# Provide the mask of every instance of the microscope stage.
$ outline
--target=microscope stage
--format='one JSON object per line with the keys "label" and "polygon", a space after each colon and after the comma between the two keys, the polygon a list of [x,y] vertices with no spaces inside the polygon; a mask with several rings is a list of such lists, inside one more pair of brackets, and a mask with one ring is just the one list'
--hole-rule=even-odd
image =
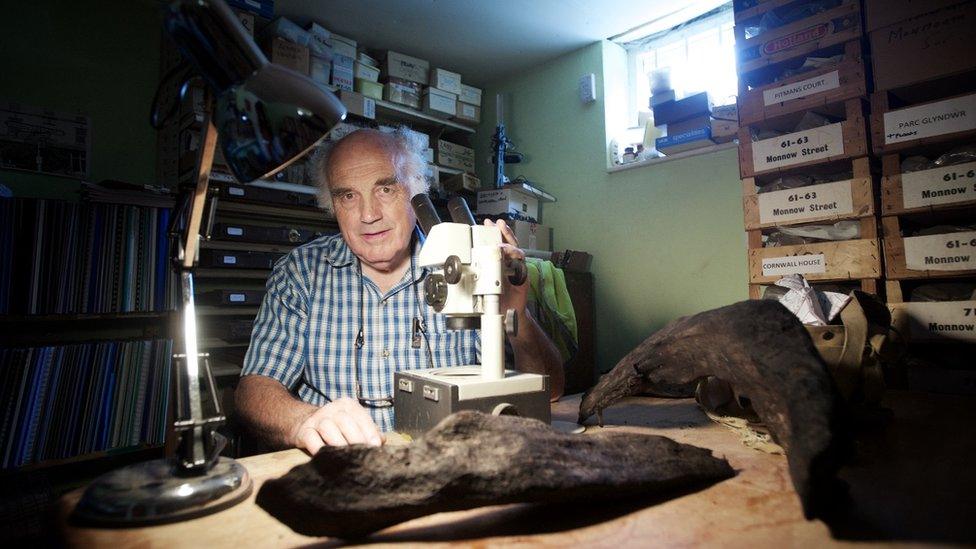
{"label": "microscope stage", "polygon": [[546,377],[538,374],[522,373],[511,370],[505,370],[503,379],[483,379],[480,366],[462,366],[458,367],[404,371],[400,374],[408,374],[402,378],[407,381],[411,378],[443,384],[456,386],[458,400],[464,400],[545,390],[547,388]]}

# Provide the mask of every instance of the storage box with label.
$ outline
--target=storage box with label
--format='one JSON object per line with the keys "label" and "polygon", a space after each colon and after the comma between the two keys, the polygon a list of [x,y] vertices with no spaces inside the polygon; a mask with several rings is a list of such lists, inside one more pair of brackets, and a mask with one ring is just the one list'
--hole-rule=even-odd
{"label": "storage box with label", "polygon": [[459,95],[459,101],[472,105],[481,107],[482,97],[482,90],[478,88],[461,83],[461,91]]}
{"label": "storage box with label", "polygon": [[428,87],[423,91],[422,98],[422,109],[425,113],[444,118],[451,118],[455,116],[456,112],[457,95],[437,89]]}
{"label": "storage box with label", "polygon": [[365,118],[370,119],[375,119],[375,103],[373,99],[352,91],[342,90],[339,95],[341,102],[346,106],[348,113]]}
{"label": "storage box with label", "polygon": [[706,112],[687,119],[667,124],[667,135],[677,135],[689,132],[691,132],[710,125],[711,116]]}
{"label": "storage box with label", "polygon": [[[882,160],[881,201],[882,215],[898,215],[918,213],[949,211],[976,207],[976,162],[972,162],[934,167],[917,171],[903,172],[901,164],[905,156],[911,156],[911,152],[885,155]],[[952,146],[947,144],[945,150]]]}
{"label": "storage box with label", "polygon": [[333,55],[332,66],[332,74],[331,78],[332,84],[341,90],[354,91],[354,62],[353,58],[338,54]]}
{"label": "storage box with label", "polygon": [[391,77],[388,82],[384,85],[384,100],[404,105],[415,109],[419,109],[421,105],[421,85],[415,82]]}
{"label": "storage box with label", "polygon": [[433,68],[430,72],[430,86],[457,95],[461,94],[461,75],[441,68]]}
{"label": "storage box with label", "polygon": [[444,190],[451,191],[455,191],[464,190],[472,192],[477,192],[480,188],[480,180],[474,175],[467,173],[453,174],[442,179],[441,184]]}
{"label": "storage box with label", "polygon": [[435,150],[439,153],[453,155],[462,158],[474,160],[475,156],[475,150],[472,148],[448,141],[444,139],[438,139],[435,144],[436,145]]}
{"label": "storage box with label", "polygon": [[710,123],[697,129],[673,135],[657,138],[655,141],[655,148],[662,153],[666,155],[672,155],[713,145],[715,144],[711,139],[711,130]]}
{"label": "storage box with label", "polygon": [[428,85],[429,81],[429,71],[430,67],[428,61],[390,50],[386,52],[386,56],[381,66],[383,73],[386,77],[398,78],[415,82],[424,85]]}
{"label": "storage box with label", "polygon": [[475,169],[474,160],[471,158],[466,158],[446,153],[440,152],[435,154],[435,160],[437,164],[446,167],[466,171],[464,172],[474,173]]}
{"label": "storage box with label", "polygon": [[279,37],[275,37],[271,39],[270,48],[270,62],[286,67],[305,75],[309,75],[309,61],[310,57],[308,48],[288,41]]}
{"label": "storage box with label", "polygon": [[[891,280],[918,279],[922,278],[969,277],[976,276],[976,230],[950,232],[948,230],[934,234],[916,235],[918,227],[912,227],[912,219],[896,216],[882,218],[886,276]],[[930,227],[935,224],[928,222],[923,227]]]}
{"label": "storage box with label", "polygon": [[383,99],[383,84],[374,81],[364,80],[357,77],[354,82],[354,90],[358,93],[360,93],[367,97],[380,100]]}
{"label": "storage box with label", "polygon": [[357,57],[357,41],[347,37],[332,33],[330,39],[331,37],[332,50],[334,55],[342,55],[354,59]]}
{"label": "storage box with label", "polygon": [[[871,95],[871,118],[872,146],[875,154],[884,154],[911,149],[923,145],[933,145],[938,143],[968,139],[976,136],[976,93],[971,93],[936,99],[908,105],[901,108],[892,109],[890,105],[898,98],[892,92],[880,91]],[[924,96],[919,93],[912,97]]]}
{"label": "storage box with label", "polygon": [[328,30],[314,22],[306,26],[310,38],[309,45],[312,54],[324,58],[331,60],[333,52],[331,34]]}
{"label": "storage box with label", "polygon": [[355,78],[374,82],[378,82],[379,78],[380,70],[373,66],[356,61],[355,64],[355,70],[354,74]]}
{"label": "storage box with label", "polygon": [[278,17],[261,30],[261,36],[264,41],[269,42],[275,37],[279,37],[296,44],[307,47],[311,39],[310,33],[286,17]]}
{"label": "storage box with label", "polygon": [[475,125],[479,124],[481,120],[480,115],[481,111],[481,107],[458,101],[457,106],[457,111],[454,120],[459,122],[463,122],[468,124]]}
{"label": "storage box with label", "polygon": [[477,215],[497,215],[512,214],[539,220],[539,199],[533,195],[515,188],[510,187],[497,189],[484,190],[478,191],[477,204]]}

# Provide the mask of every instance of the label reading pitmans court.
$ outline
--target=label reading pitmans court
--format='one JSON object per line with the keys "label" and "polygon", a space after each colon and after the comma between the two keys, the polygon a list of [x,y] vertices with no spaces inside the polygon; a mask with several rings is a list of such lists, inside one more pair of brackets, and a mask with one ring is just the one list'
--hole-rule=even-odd
{"label": "label reading pitmans court", "polygon": [[839,75],[839,71],[836,70],[825,74],[790,84],[763,91],[764,106],[768,106],[788,101],[805,97],[838,88],[840,86]]}
{"label": "label reading pitmans court", "polygon": [[884,113],[885,144],[891,144],[923,138],[976,129],[976,94],[969,95]]}
{"label": "label reading pitmans court", "polygon": [[907,209],[969,201],[976,199],[976,162],[971,162],[928,170],[906,173],[901,176],[903,196],[903,207]]}
{"label": "label reading pitmans court", "polygon": [[826,267],[825,256],[822,254],[815,254],[766,258],[762,259],[762,272],[763,276],[780,276],[792,274],[808,274],[825,273]]}
{"label": "label reading pitmans court", "polygon": [[752,143],[752,152],[754,171],[760,172],[772,169],[836,156],[844,154],[842,123],[837,123],[759,141]]}
{"label": "label reading pitmans court", "polygon": [[960,232],[903,238],[904,243],[906,267],[913,270],[929,270],[948,271],[969,270],[976,269],[976,231]]}
{"label": "label reading pitmans court", "polygon": [[853,210],[852,181],[848,180],[758,194],[758,201],[760,216],[760,223],[795,221],[837,215],[851,214]]}
{"label": "label reading pitmans court", "polygon": [[912,302],[899,305],[900,308],[904,308],[910,321],[910,336],[913,341],[938,340],[954,340],[976,342],[976,301],[952,301],[948,302]]}

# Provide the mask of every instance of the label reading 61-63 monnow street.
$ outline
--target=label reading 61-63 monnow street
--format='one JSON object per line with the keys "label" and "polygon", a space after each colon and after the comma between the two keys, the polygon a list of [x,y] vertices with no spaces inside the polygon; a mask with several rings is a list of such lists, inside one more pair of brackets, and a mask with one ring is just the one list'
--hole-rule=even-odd
{"label": "label reading 61-63 monnow street", "polygon": [[764,224],[768,223],[797,221],[849,214],[853,213],[852,180],[841,181],[758,194],[760,222]]}
{"label": "label reading 61-63 monnow street", "polygon": [[911,237],[904,238],[904,244],[906,267],[913,270],[929,270],[950,271],[969,270],[976,269],[976,231],[959,232]]}
{"label": "label reading 61-63 monnow street", "polygon": [[906,173],[901,176],[903,196],[903,207],[909,209],[976,200],[976,161],[921,171]]}
{"label": "label reading 61-63 monnow street", "polygon": [[757,172],[833,157],[844,153],[842,123],[836,123],[811,129],[762,140],[752,143],[753,169]]}

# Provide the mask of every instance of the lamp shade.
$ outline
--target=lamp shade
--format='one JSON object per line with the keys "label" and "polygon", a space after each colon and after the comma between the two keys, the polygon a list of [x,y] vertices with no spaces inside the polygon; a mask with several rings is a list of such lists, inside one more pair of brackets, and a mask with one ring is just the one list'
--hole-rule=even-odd
{"label": "lamp shade", "polygon": [[224,157],[235,177],[245,183],[272,175],[306,153],[325,137],[332,128],[346,117],[346,108],[332,93],[304,75],[290,69],[270,63],[248,35],[233,12],[222,0],[178,0],[169,6],[165,19],[166,29],[186,58],[199,70],[216,97],[216,104],[212,115]]}

